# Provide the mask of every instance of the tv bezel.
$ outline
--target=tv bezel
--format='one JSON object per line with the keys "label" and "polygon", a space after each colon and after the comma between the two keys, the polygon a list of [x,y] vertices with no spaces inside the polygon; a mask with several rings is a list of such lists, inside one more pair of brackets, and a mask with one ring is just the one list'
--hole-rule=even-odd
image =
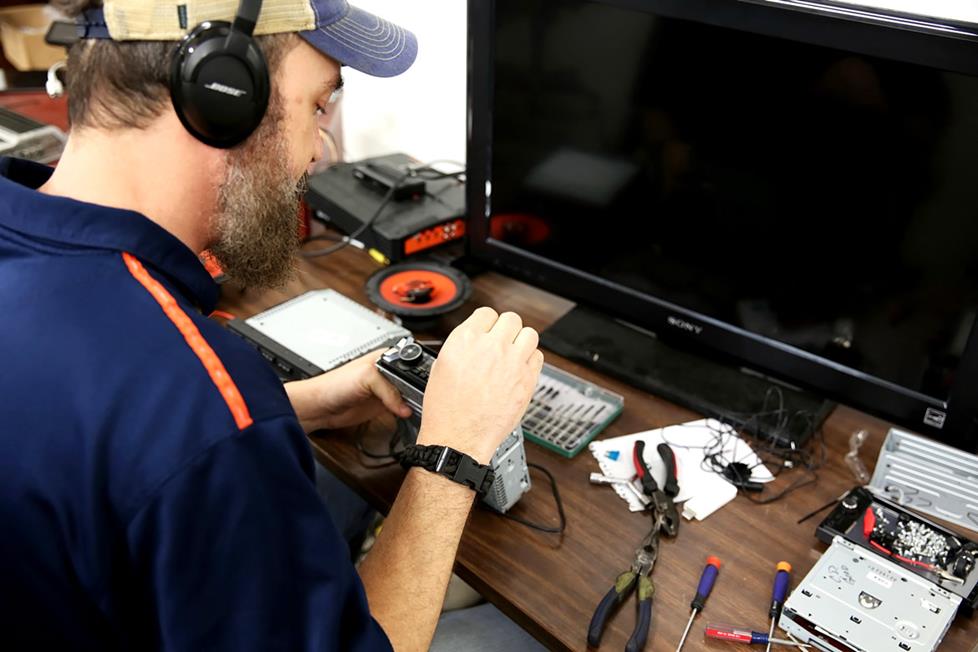
{"label": "tv bezel", "polygon": [[[978,320],[973,327],[949,397],[942,400],[707,316],[491,238],[486,198],[492,157],[494,26],[496,0],[469,0],[467,178],[468,254],[500,271],[665,336],[672,342],[715,354],[960,447],[974,450],[978,444]],[[585,0],[660,15],[933,67],[978,77],[978,26],[944,24],[934,21],[909,21],[864,10],[855,16],[838,13],[838,3],[824,3],[824,14],[817,3],[785,0]],[[927,415],[936,411],[945,414],[941,428]],[[700,327],[692,329],[677,326],[682,322]]]}

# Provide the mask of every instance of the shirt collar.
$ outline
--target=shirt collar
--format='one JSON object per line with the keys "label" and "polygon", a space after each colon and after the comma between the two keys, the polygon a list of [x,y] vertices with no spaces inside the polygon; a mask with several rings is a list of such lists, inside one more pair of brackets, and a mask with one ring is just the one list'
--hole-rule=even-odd
{"label": "shirt collar", "polygon": [[52,168],[25,160],[0,157],[0,224],[20,233],[36,238],[83,247],[129,252],[175,282],[181,291],[207,315],[214,310],[219,296],[219,288],[194,252],[165,229],[138,212],[107,207],[41,193],[36,190],[52,175]]}

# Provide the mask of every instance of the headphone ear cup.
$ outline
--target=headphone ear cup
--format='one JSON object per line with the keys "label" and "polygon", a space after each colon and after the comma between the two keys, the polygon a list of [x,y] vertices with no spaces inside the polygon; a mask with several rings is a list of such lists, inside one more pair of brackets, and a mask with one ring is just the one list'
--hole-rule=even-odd
{"label": "headphone ear cup", "polygon": [[266,113],[270,92],[270,84],[267,63],[255,39],[246,36],[246,45],[242,51],[230,51],[225,47],[231,27],[227,22],[210,22],[201,24],[185,37],[176,50],[171,65],[170,90],[174,109],[185,128],[199,140],[213,147],[230,148],[246,139],[258,126]]}

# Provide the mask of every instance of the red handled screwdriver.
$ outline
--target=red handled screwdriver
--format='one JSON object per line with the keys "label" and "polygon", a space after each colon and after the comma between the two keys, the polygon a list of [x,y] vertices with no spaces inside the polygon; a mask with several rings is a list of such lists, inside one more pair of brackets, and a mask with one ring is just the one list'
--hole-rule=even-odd
{"label": "red handled screwdriver", "polygon": [[709,638],[751,644],[772,644],[797,647],[807,650],[809,645],[794,641],[771,638],[762,632],[753,631],[748,628],[743,628],[724,625],[711,624],[706,626],[705,631],[705,636]]}
{"label": "red handled screwdriver", "polygon": [[713,556],[707,557],[707,564],[704,569],[699,582],[694,599],[691,602],[691,614],[688,623],[677,648],[675,652],[680,652],[684,644],[694,620],[695,616],[704,608],[705,602],[711,591],[720,567],[720,560]]}
{"label": "red handled screwdriver", "polygon": [[[772,594],[772,600],[769,615],[771,619],[771,623],[768,638],[773,637],[775,626],[787,595],[790,578],[791,565],[785,561],[780,561],[776,567],[776,574]],[[766,652],[770,652],[771,648],[771,642],[768,642]]]}

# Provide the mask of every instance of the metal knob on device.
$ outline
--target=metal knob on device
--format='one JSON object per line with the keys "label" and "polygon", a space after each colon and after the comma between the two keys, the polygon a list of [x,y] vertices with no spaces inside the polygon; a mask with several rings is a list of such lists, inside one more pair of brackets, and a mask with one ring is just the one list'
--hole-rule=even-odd
{"label": "metal knob on device", "polygon": [[406,366],[411,367],[415,366],[420,363],[423,358],[423,351],[420,345],[412,342],[407,344],[402,347],[399,353],[399,361]]}

